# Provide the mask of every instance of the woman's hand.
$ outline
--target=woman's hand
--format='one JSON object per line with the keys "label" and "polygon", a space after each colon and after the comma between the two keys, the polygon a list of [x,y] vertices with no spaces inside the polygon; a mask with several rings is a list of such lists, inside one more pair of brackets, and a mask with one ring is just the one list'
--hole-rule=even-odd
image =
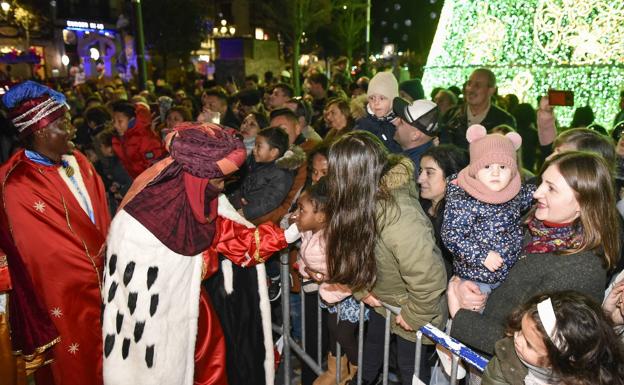
{"label": "woman's hand", "polygon": [[609,316],[616,326],[620,325],[624,325],[624,280],[615,285],[612,290],[606,298],[603,304],[603,308],[607,315]]}
{"label": "woman's hand", "polygon": [[410,332],[414,330],[405,322],[400,314],[396,316],[396,321],[395,321],[399,326],[405,330]]}
{"label": "woman's hand", "polygon": [[447,293],[448,299],[449,313],[452,319],[459,309],[465,309],[473,311],[480,311],[484,309],[487,299],[487,295],[482,293],[474,282],[462,280],[458,277],[454,275],[449,282]]}
{"label": "woman's hand", "polygon": [[362,301],[363,302],[368,305],[372,307],[380,307],[383,305],[382,304],[373,294],[369,294],[369,295],[363,298]]}

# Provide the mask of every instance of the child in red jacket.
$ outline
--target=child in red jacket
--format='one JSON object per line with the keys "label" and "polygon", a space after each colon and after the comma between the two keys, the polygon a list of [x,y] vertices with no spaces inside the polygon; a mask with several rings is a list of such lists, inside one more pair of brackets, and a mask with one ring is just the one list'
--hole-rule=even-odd
{"label": "child in red jacket", "polygon": [[112,104],[113,114],[113,124],[118,136],[115,136],[112,143],[115,154],[121,161],[124,167],[133,179],[136,177],[165,155],[166,152],[159,137],[151,130],[151,115],[148,107],[140,103],[134,104],[123,99]]}

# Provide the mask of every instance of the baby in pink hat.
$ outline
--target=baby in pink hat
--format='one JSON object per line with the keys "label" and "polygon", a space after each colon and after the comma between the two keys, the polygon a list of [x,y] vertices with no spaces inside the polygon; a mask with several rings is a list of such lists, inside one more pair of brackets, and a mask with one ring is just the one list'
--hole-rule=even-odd
{"label": "baby in pink hat", "polygon": [[454,274],[462,279],[475,281],[483,294],[489,293],[504,281],[510,268],[515,264],[521,252],[522,240],[521,216],[530,208],[535,185],[521,185],[516,155],[522,141],[520,135],[514,132],[505,135],[495,134],[487,135],[486,129],[480,125],[474,125],[468,128],[466,136],[470,146],[470,164],[456,175],[449,178],[441,237],[444,243],[454,256],[453,266]]}

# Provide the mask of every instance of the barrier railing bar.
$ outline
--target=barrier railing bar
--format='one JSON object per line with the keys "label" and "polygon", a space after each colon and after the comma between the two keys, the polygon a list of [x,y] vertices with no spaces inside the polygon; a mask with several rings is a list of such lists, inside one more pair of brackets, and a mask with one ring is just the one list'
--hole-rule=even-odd
{"label": "barrier railing bar", "polygon": [[451,375],[450,382],[451,385],[456,385],[457,383],[457,377],[459,361],[459,356],[453,354],[452,359]]}
{"label": "barrier railing bar", "polygon": [[[336,357],[335,355],[336,361],[336,384],[339,384],[341,380],[340,373],[341,375],[341,363],[342,365],[341,358],[342,354],[340,345],[337,341],[336,344]],[[339,302],[336,306],[337,313],[336,314],[336,327],[337,329],[339,322],[340,324],[340,304]]]}
{"label": "barrier railing bar", "polygon": [[306,315],[305,308],[305,293],[303,287],[303,282],[301,282],[299,296],[300,294],[301,312],[301,340],[302,346],[305,350],[306,346],[306,326],[305,313]]}
{"label": "barrier railing bar", "polygon": [[362,369],[363,356],[364,334],[364,324],[365,306],[364,302],[360,302],[359,314],[358,337],[358,362],[357,381],[357,385],[362,385]]}
{"label": "barrier railing bar", "polygon": [[414,363],[414,376],[419,379],[420,373],[420,366],[422,351],[422,333],[420,330],[416,332],[416,347]]}
{"label": "barrier railing bar", "polygon": [[290,338],[290,293],[289,270],[289,258],[288,253],[280,253],[281,273],[282,307],[282,321],[283,333],[282,335],[284,344],[283,348],[284,376],[284,384],[291,384],[291,358],[290,349],[291,345]]}
{"label": "barrier railing bar", "polygon": [[387,385],[388,383],[389,350],[390,340],[390,328],[391,312],[386,310],[385,324],[384,339],[383,368],[382,381],[383,385]]}
{"label": "barrier railing bar", "polygon": [[317,291],[317,305],[318,303],[317,310],[317,362],[319,366],[322,366],[322,310],[320,306],[321,301],[320,292]]}
{"label": "barrier railing bar", "polygon": [[[318,365],[316,363],[312,357],[308,355],[302,347],[295,343],[292,343],[291,347],[296,354],[315,372],[315,374],[319,375],[323,372],[322,368]],[[274,324],[272,324],[272,331],[280,335],[283,335],[282,327]]]}
{"label": "barrier railing bar", "polygon": [[459,356],[464,361],[478,370],[483,372],[488,363],[488,360],[471,349],[459,341],[453,338],[431,324],[427,324],[420,328],[420,330],[425,335],[436,343],[441,345],[453,353],[454,356]]}
{"label": "barrier railing bar", "polygon": [[[287,255],[280,257],[281,268],[282,300],[283,323],[282,328],[273,324],[273,330],[282,335],[284,344],[283,350],[284,364],[284,385],[290,385],[291,379],[291,349],[319,376],[323,371],[321,366],[322,358],[322,309],[318,305],[317,320],[317,330],[318,334],[317,343],[317,364],[305,351],[305,293],[301,289],[302,303],[302,333],[303,349],[290,337],[290,300],[289,296],[290,290],[288,259]],[[423,335],[452,352],[452,362],[450,383],[453,385],[457,384],[457,376],[460,359],[483,372],[489,361],[460,342],[446,334],[431,324],[427,324],[419,329],[416,334],[416,345],[414,361],[414,376],[419,379],[420,371],[420,363],[422,355],[422,339]],[[385,319],[383,368],[382,379],[382,385],[388,385],[390,333],[391,327],[391,314],[399,315],[402,309],[385,303],[381,304],[387,309]],[[364,336],[364,321],[365,307],[364,303],[360,303],[359,316],[358,345],[358,371],[356,380],[358,385],[362,384],[362,371]],[[341,348],[339,343],[336,343],[336,383],[340,383],[341,361]],[[336,322],[340,323],[340,304],[336,304]],[[320,296],[317,292],[319,304],[321,300]]]}

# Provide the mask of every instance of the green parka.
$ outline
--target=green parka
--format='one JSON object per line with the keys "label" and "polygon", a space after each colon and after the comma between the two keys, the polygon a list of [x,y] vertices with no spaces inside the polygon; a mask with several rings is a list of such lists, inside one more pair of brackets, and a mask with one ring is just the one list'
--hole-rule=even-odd
{"label": "green parka", "polygon": [[[378,238],[375,251],[376,257],[376,281],[371,291],[373,295],[383,302],[401,309],[401,316],[409,326],[415,330],[428,323],[441,328],[447,320],[447,307],[445,293],[447,282],[446,272],[440,251],[436,244],[432,225],[420,206],[414,179],[413,164],[407,157],[388,171],[381,181],[390,192],[394,202],[386,203],[380,202],[377,207],[378,229]],[[416,341],[416,332],[408,332],[395,323],[395,315],[392,315],[391,332],[411,341]],[[354,294],[357,299],[365,297],[369,292],[363,291]],[[374,310],[385,317],[385,308],[379,307]]]}

